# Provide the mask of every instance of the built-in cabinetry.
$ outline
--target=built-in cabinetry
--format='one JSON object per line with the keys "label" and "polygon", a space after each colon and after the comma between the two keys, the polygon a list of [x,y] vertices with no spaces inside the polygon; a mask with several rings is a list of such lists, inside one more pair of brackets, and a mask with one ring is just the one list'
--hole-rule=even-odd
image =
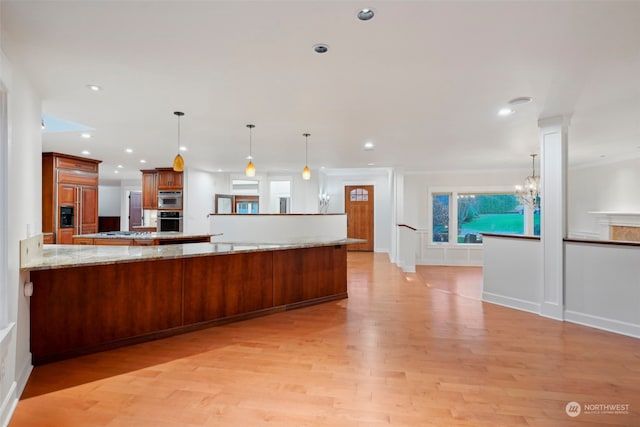
{"label": "built-in cabinetry", "polygon": [[35,365],[66,358],[191,331],[196,329],[347,297],[347,256],[345,244],[280,250],[263,250],[212,255],[185,255],[181,258],[139,260],[129,259],[121,262],[30,271],[34,289],[31,299],[31,353]]}
{"label": "built-in cabinetry", "polygon": [[176,172],[170,168],[156,168],[157,174],[157,184],[158,190],[181,190],[183,187],[183,172]]}
{"label": "built-in cabinetry", "polygon": [[155,170],[142,170],[142,209],[157,209],[157,174]]}
{"label": "built-in cabinetry", "polygon": [[170,168],[158,168],[151,170],[142,170],[142,208],[154,210],[158,208],[158,190],[183,190],[183,173],[174,171]]}
{"label": "built-in cabinetry", "polygon": [[53,233],[52,243],[63,244],[72,244],[72,235],[94,233],[98,232],[98,168],[100,161],[56,153],[42,153],[42,233]]}

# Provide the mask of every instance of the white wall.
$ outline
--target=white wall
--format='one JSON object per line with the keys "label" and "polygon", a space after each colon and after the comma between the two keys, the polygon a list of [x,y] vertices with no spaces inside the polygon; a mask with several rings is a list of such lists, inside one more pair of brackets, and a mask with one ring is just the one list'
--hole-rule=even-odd
{"label": "white wall", "polygon": [[121,216],[121,186],[111,186],[99,185],[98,190],[98,216]]}
{"label": "white wall", "polygon": [[19,270],[19,241],[41,232],[41,155],[42,151],[40,122],[41,118],[41,101],[29,84],[0,51],[0,78],[8,93],[8,174],[7,213],[3,217],[10,225],[7,234],[7,275],[8,320],[15,323],[14,329],[9,336],[9,343],[3,340],[4,374],[0,398],[2,424],[8,422],[8,418],[22,391],[32,367],[29,346],[29,299],[22,294],[22,287],[30,275]]}
{"label": "white wall", "polygon": [[291,209],[290,213],[318,213],[318,186],[319,178],[317,172],[312,170],[311,180],[303,180],[300,173],[292,175],[291,192]]}
{"label": "white wall", "polygon": [[636,158],[592,166],[570,169],[568,175],[568,237],[598,238],[599,230],[596,217],[587,213],[592,211],[640,212],[640,192],[637,187],[640,182],[640,158]]}
{"label": "white wall", "polygon": [[[220,189],[216,186],[217,174],[193,168],[186,168],[184,172],[183,201],[183,212],[184,220],[183,231],[186,233],[195,234],[208,233],[210,225],[208,215],[215,212],[215,207],[214,202],[216,193],[223,193],[228,194],[228,187],[225,189]],[[229,181],[221,180],[223,185]]]}

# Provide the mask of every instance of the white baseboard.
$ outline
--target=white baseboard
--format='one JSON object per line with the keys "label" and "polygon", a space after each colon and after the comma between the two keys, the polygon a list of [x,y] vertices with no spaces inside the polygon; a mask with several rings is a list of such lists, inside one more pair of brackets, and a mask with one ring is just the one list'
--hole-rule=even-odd
{"label": "white baseboard", "polygon": [[570,322],[611,332],[636,338],[640,338],[640,325],[601,317],[583,313],[573,311],[565,310],[565,320]]}
{"label": "white baseboard", "polygon": [[33,369],[32,356],[31,352],[29,352],[23,363],[21,367],[17,372],[16,380],[17,386],[17,395],[19,398],[22,394]]}
{"label": "white baseboard", "polygon": [[536,314],[540,314],[540,304],[516,298],[499,295],[488,292],[482,292],[482,301],[504,306],[510,308],[528,312]]}
{"label": "white baseboard", "polygon": [[14,381],[11,385],[9,390],[2,402],[0,406],[0,422],[2,426],[8,426],[10,420],[13,414],[18,402],[18,396],[16,393],[16,382]]}

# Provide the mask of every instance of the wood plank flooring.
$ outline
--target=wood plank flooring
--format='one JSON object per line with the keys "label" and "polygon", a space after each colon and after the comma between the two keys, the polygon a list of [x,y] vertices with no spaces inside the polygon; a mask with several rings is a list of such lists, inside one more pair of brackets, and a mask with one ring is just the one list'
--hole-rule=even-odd
{"label": "wood plank flooring", "polygon": [[[276,314],[35,368],[9,426],[65,427],[106,426],[333,426],[487,426],[640,425],[640,340],[553,320],[480,302],[482,273],[480,268],[419,267],[416,274],[404,274],[388,261],[387,254],[348,253],[349,299]],[[585,414],[586,404],[629,404],[627,414]],[[583,413],[574,418],[567,415],[564,407],[573,400],[581,404]]]}

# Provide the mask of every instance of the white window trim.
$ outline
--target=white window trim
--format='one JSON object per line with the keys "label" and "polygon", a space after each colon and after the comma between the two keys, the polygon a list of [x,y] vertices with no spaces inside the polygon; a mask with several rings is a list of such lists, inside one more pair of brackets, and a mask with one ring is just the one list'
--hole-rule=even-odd
{"label": "white window trim", "polygon": [[[454,202],[459,194],[488,194],[515,193],[514,186],[454,186],[448,186],[444,187],[428,187],[427,207],[428,235],[429,236],[428,245],[436,247],[442,246],[461,247],[482,247],[482,243],[458,243],[458,220],[457,203]],[[449,235],[448,242],[433,242],[433,194],[450,194],[449,209]]]}

